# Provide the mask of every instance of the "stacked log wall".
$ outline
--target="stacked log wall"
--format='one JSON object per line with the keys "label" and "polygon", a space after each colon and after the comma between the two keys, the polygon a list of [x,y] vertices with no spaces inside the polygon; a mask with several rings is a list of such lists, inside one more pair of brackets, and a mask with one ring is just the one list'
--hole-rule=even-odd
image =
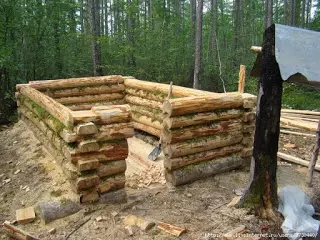
{"label": "stacked log wall", "polygon": [[[45,80],[36,84],[35,88],[31,85],[18,85],[16,95],[21,119],[40,141],[56,159],[61,166],[66,176],[72,184],[74,191],[79,194],[79,199],[81,203],[96,201],[110,192],[124,188],[125,182],[126,159],[128,155],[128,144],[126,139],[132,137],[134,133],[133,123],[131,121],[131,111],[129,105],[97,106],[93,106],[90,110],[74,111],[71,110],[42,92],[34,89],[47,84]],[[53,82],[49,82],[52,89],[52,83],[60,84]],[[74,91],[69,88],[68,91]]]}
{"label": "stacked log wall", "polygon": [[256,103],[256,97],[252,95],[235,93],[219,94],[215,94],[210,95],[186,97],[164,101],[163,108],[164,116],[162,138],[163,151],[165,156],[164,162],[166,179],[175,186],[192,182],[196,180],[234,169],[245,165],[252,154],[252,150],[254,126],[255,114],[253,109]]}

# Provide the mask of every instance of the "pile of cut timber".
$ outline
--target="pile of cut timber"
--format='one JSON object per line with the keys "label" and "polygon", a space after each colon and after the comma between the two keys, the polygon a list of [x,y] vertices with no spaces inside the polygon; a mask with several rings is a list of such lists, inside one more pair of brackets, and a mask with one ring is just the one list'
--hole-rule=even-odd
{"label": "pile of cut timber", "polygon": [[[120,83],[119,76],[111,76],[103,78],[102,77],[97,80],[80,79],[47,81],[39,82],[33,82],[27,85],[18,85],[16,96],[18,101],[20,117],[33,132],[40,141],[56,159],[61,166],[66,176],[71,182],[74,189],[79,195],[81,203],[95,201],[109,192],[124,188],[125,182],[126,159],[128,154],[128,144],[126,139],[134,136],[134,129],[131,120],[131,113],[129,105],[97,106],[93,106],[90,110],[76,111],[72,111],[58,101],[39,91],[36,88],[44,91],[62,95],[71,93],[81,94],[74,89],[79,89],[83,87],[85,91],[89,91],[87,86],[99,86],[105,83],[107,87],[114,82]],[[114,94],[111,90],[108,94]]]}
{"label": "pile of cut timber", "polygon": [[[318,123],[320,119],[320,112],[303,110],[283,109],[281,111],[281,120],[280,118],[282,128],[298,129],[316,132],[317,130]],[[281,131],[284,132],[285,134],[285,131]]]}
{"label": "pile of cut timber", "polygon": [[174,185],[180,185],[242,166],[252,154],[252,149],[255,114],[253,110],[256,103],[256,97],[248,94],[230,93],[222,93],[203,96],[195,96],[169,100],[165,101],[163,107],[163,111],[165,115],[162,136],[165,158],[164,163],[166,170],[166,179]]}

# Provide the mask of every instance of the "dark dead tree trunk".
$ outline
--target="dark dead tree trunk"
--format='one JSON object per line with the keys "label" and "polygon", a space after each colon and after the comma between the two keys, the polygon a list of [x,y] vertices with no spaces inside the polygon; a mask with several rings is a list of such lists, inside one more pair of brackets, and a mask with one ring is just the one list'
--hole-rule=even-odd
{"label": "dark dead tree trunk", "polygon": [[238,205],[252,210],[255,214],[259,215],[263,218],[276,220],[276,211],[278,203],[277,192],[277,181],[276,177],[277,165],[277,157],[280,128],[280,118],[282,91],[282,87],[283,81],[280,74],[279,66],[274,56],[275,36],[275,25],[273,25],[265,31],[261,60],[261,74],[259,84],[260,86],[258,99],[256,125],[253,154],[251,166],[250,181],[248,186]]}
{"label": "dark dead tree trunk", "polygon": [[202,16],[203,8],[203,0],[198,0],[197,20],[196,38],[195,55],[195,62],[194,75],[193,88],[195,89],[199,89],[200,84],[199,83],[201,67],[201,59],[202,39],[202,22],[203,14]]}
{"label": "dark dead tree trunk", "polygon": [[273,0],[265,0],[265,16],[264,21],[265,29],[266,29],[271,26],[273,18]]}

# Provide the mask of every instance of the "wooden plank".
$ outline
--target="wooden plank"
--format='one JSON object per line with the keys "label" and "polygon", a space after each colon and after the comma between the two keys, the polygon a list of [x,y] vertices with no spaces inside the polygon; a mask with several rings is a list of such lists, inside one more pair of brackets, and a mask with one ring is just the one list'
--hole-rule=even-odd
{"label": "wooden plank", "polygon": [[286,113],[299,114],[312,115],[316,116],[320,116],[320,112],[313,111],[303,110],[286,109],[285,109],[281,109],[281,113]]}
{"label": "wooden plank", "polygon": [[73,119],[71,114],[71,110],[59,103],[58,103],[51,98],[45,95],[37,90],[30,87],[25,86],[20,89],[20,93],[24,95],[32,100],[40,106],[61,122],[68,128],[71,128],[73,124]]}
{"label": "wooden plank", "polygon": [[316,132],[317,128],[317,123],[315,122],[311,122],[299,120],[299,121],[291,119],[289,119],[281,117],[280,120],[281,123],[300,128],[315,132]]}
{"label": "wooden plank", "polygon": [[[277,156],[283,160],[297,164],[303,166],[308,167],[309,165],[309,161],[304,160],[300,158],[296,157],[280,152],[279,153],[278,151]],[[318,164],[316,164],[314,169],[319,172],[320,172],[320,165]]]}

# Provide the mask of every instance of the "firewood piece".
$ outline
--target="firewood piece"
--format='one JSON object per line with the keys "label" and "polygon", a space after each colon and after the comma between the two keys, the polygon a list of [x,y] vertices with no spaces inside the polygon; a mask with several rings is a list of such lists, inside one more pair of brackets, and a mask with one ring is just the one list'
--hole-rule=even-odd
{"label": "firewood piece", "polygon": [[100,164],[100,166],[98,169],[98,175],[101,179],[101,177],[111,176],[117,174],[124,173],[126,170],[126,161],[124,160],[119,160],[117,161],[109,161],[102,164]]}
{"label": "firewood piece", "polygon": [[[35,89],[60,89],[78,87],[98,86],[106,84],[114,84],[123,83],[124,81],[123,77],[118,75],[110,75],[110,76],[88,77],[81,78],[59,79],[55,80],[35,81],[30,81],[28,85],[26,86],[30,86]],[[25,86],[25,85],[21,84],[16,86],[18,90]]]}
{"label": "firewood piece", "polygon": [[[308,167],[309,165],[309,161],[304,160],[300,158],[296,157],[280,152],[277,153],[278,158],[282,159],[282,160],[290,162],[303,166]],[[318,164],[316,165],[315,166],[315,170],[320,172],[320,165]]]}
{"label": "firewood piece", "polygon": [[73,119],[71,114],[71,110],[47,96],[37,90],[30,87],[22,87],[19,92],[32,100],[47,111],[53,116],[61,122],[68,128],[70,128],[73,124]]}
{"label": "firewood piece", "polygon": [[134,130],[133,123],[117,123],[119,124],[103,125],[99,127],[99,132],[93,136],[98,141],[105,141],[117,139],[123,139],[132,137],[134,134]]}
{"label": "firewood piece", "polygon": [[35,220],[35,212],[33,207],[27,207],[29,208],[25,208],[16,210],[16,219],[20,224],[24,224],[29,223]]}
{"label": "firewood piece", "polygon": [[70,109],[70,110],[75,111],[80,111],[89,110],[93,108],[91,107],[98,106],[107,106],[122,105],[126,103],[124,99],[116,99],[118,100],[107,101],[91,102],[75,104],[66,104],[64,105]]}
{"label": "firewood piece", "polygon": [[8,235],[13,238],[19,240],[40,240],[39,238],[35,237],[23,230],[17,227],[12,225],[9,221],[5,221],[3,224],[2,230]]}
{"label": "firewood piece", "polygon": [[162,230],[176,237],[180,237],[185,231],[186,233],[186,229],[181,227],[175,226],[168,223],[162,222],[158,222],[158,226],[157,224],[158,229]]}
{"label": "firewood piece", "polygon": [[221,93],[220,95],[208,96],[186,97],[185,98],[173,99],[164,101],[163,108],[164,113],[167,113],[169,117],[174,116],[179,116],[194,113],[212,111],[216,109],[230,108],[239,107],[243,105],[243,100],[241,94],[237,93]]}
{"label": "firewood piece", "polygon": [[227,120],[237,118],[241,116],[243,112],[241,109],[225,109],[225,110],[200,113],[185,115],[173,117],[169,117],[165,116],[164,123],[169,129],[176,128],[185,127],[200,124],[207,123],[218,120]]}
{"label": "firewood piece", "polygon": [[234,145],[220,148],[212,150],[202,152],[184,156],[176,158],[171,159],[165,158],[164,161],[164,165],[166,169],[172,170],[176,169],[192,164],[196,163],[210,160],[230,155],[231,154],[239,152],[243,149],[243,145],[237,144],[239,145]]}
{"label": "firewood piece", "polygon": [[245,226],[243,225],[241,225],[236,228],[223,235],[223,240],[232,240],[238,237],[236,236],[241,233],[245,230]]}
{"label": "firewood piece", "polygon": [[98,132],[98,130],[97,126],[93,123],[89,122],[91,123],[86,123],[77,125],[75,130],[76,134],[81,135],[87,135],[94,134]]}
{"label": "firewood piece", "polygon": [[144,124],[136,122],[133,122],[134,126],[134,128],[150,134],[152,135],[160,138],[161,132],[161,130],[150,126],[148,126]]}
{"label": "firewood piece", "polygon": [[142,106],[146,106],[151,108],[155,108],[156,109],[161,110],[162,106],[162,102],[151,100],[146,99],[130,95],[126,95],[125,97],[125,101],[130,104],[133,104]]}
{"label": "firewood piece", "polygon": [[99,176],[95,174],[92,174],[84,177],[80,177],[76,180],[75,187],[76,185],[76,189],[79,193],[82,190],[84,190],[95,187],[96,186],[99,184]]}
{"label": "firewood piece", "polygon": [[243,115],[243,121],[246,122],[252,122],[254,121],[256,117],[256,113],[254,112],[245,112]]}
{"label": "firewood piece", "polygon": [[292,119],[289,119],[281,117],[280,120],[281,123],[296,127],[305,129],[311,131],[316,132],[318,124],[316,122],[300,121],[302,120],[297,121]]}
{"label": "firewood piece", "polygon": [[55,101],[59,102],[59,103],[67,105],[79,103],[86,103],[91,102],[89,103],[96,102],[107,101],[111,101],[124,98],[124,94],[120,93],[112,93],[108,94],[91,95],[87,95],[71,97],[56,98]]}
{"label": "firewood piece", "polygon": [[159,101],[161,102],[165,100],[166,96],[166,94],[159,92],[155,92],[147,91],[142,89],[126,88],[125,91],[128,95],[131,95],[139,97],[146,99],[154,100],[155,101]]}
{"label": "firewood piece", "polygon": [[170,130],[164,130],[162,133],[162,140],[163,142],[174,143],[198,137],[206,136],[220,133],[227,132],[239,131],[242,129],[242,125],[241,120],[237,119],[232,119],[230,120],[217,122],[209,124],[202,124],[188,127]]}
{"label": "firewood piece", "polygon": [[91,95],[95,95],[113,93],[121,93],[125,91],[125,88],[123,84],[110,84],[106,85],[96,86],[81,87],[77,87],[64,89],[50,90],[48,96],[49,96],[53,98],[72,97],[76,96]]}
{"label": "firewood piece", "polygon": [[235,169],[241,167],[245,165],[247,161],[246,159],[240,157],[238,153],[224,157],[218,158],[208,161],[206,161],[195,164],[190,165],[171,171],[165,170],[165,176],[166,180],[176,186],[184,184],[193,182],[197,180],[212,176],[216,174],[221,173]]}
{"label": "firewood piece", "polygon": [[152,119],[146,116],[138,114],[134,112],[132,114],[132,118],[134,122],[137,122],[160,130],[162,129],[162,122],[161,122],[158,120]]}
{"label": "firewood piece", "polygon": [[319,152],[320,146],[320,119],[318,125],[317,130],[317,134],[316,141],[313,153],[312,158],[309,164],[308,170],[307,179],[306,181],[308,186],[311,187],[312,185],[313,172],[318,159]]}
{"label": "firewood piece", "polygon": [[191,154],[201,152],[218,148],[228,146],[239,143],[243,138],[242,132],[236,131],[238,132],[225,133],[217,135],[202,137],[189,140],[182,142],[178,142],[173,144],[169,144],[165,145],[163,151],[168,158],[174,158]]}
{"label": "firewood piece", "polygon": [[81,141],[78,145],[76,151],[80,153],[92,152],[99,151],[100,148],[99,145],[96,140],[83,140],[85,141]]}
{"label": "firewood piece", "polygon": [[245,84],[246,72],[246,66],[244,65],[240,65],[239,77],[238,86],[238,92],[240,93],[244,93]]}
{"label": "firewood piece", "polygon": [[125,175],[123,172],[122,174],[118,174],[113,176],[108,177],[104,177],[100,179],[99,188],[99,192],[102,193],[106,193],[112,191],[113,191],[124,188],[125,186]]}
{"label": "firewood piece", "polygon": [[100,164],[99,160],[97,159],[88,159],[84,160],[79,160],[77,163],[78,169],[81,173],[81,171],[85,171],[89,170],[98,169]]}

